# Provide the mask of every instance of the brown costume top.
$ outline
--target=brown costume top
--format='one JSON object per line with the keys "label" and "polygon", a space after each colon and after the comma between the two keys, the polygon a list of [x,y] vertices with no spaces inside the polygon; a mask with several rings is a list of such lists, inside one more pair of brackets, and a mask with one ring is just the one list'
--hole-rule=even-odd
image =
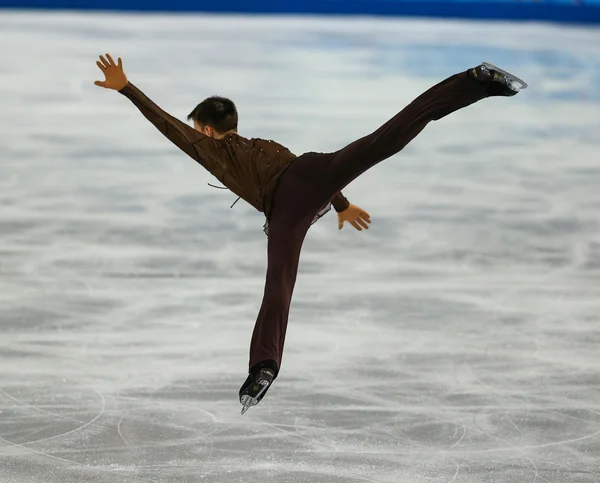
{"label": "brown costume top", "polygon": [[[288,149],[275,142],[261,139],[247,139],[232,132],[221,139],[211,138],[165,112],[132,84],[128,83],[120,92],[134,103],[145,117],[164,135],[179,148],[199,163],[226,187],[268,217],[271,211],[273,196],[279,177],[296,158]],[[345,210],[349,204],[347,199],[340,193],[331,201],[337,212]]]}

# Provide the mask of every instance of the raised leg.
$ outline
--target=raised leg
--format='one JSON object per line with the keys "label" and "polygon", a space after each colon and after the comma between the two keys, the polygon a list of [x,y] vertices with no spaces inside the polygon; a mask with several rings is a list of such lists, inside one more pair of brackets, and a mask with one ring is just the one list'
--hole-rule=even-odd
{"label": "raised leg", "polygon": [[452,113],[487,97],[513,95],[506,87],[506,83],[496,77],[483,77],[481,67],[454,75],[427,90],[386,123],[374,132],[354,142],[342,149],[325,157],[319,165],[320,188],[326,198],[334,195],[371,167],[399,152],[408,144],[432,121],[438,120]]}

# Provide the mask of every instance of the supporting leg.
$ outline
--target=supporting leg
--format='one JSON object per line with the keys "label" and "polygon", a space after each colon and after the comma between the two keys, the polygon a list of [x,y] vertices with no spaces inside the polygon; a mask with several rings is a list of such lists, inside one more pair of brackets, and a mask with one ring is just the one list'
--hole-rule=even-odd
{"label": "supporting leg", "polygon": [[281,363],[290,307],[298,269],[301,249],[309,224],[305,222],[295,226],[278,217],[273,216],[270,223],[268,246],[268,262],[263,300],[254,329],[251,342],[249,364],[251,369],[265,361],[274,361],[278,370]]}
{"label": "supporting leg", "polygon": [[264,397],[272,382],[277,376],[281,365],[291,301],[296,280],[302,244],[309,227],[311,218],[307,216],[296,218],[291,211],[285,211],[285,204],[276,205],[270,223],[268,247],[268,263],[263,301],[253,332],[250,349],[249,376],[239,390],[239,395],[243,414],[252,406],[258,403]]}

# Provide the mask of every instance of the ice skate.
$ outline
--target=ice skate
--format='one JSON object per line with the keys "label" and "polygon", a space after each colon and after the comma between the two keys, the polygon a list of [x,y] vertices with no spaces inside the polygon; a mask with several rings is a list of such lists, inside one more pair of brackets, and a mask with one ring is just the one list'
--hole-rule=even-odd
{"label": "ice skate", "polygon": [[480,82],[497,84],[499,87],[497,94],[504,96],[513,96],[525,89],[529,86],[525,81],[508,72],[503,70],[496,66],[487,62],[482,62],[482,64],[470,70],[471,77]]}
{"label": "ice skate", "polygon": [[255,371],[256,376],[251,372],[239,391],[240,402],[242,405],[241,415],[245,414],[250,407],[254,406],[260,402],[266,393],[273,381],[276,375],[274,370],[267,367],[265,367]]}

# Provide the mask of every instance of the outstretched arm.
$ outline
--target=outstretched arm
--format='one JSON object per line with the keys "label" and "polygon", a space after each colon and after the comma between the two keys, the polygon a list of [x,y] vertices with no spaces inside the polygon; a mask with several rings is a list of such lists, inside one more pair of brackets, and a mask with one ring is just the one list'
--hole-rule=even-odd
{"label": "outstretched arm", "polygon": [[124,72],[121,57],[116,64],[110,55],[106,53],[106,59],[103,55],[96,63],[105,76],[105,81],[95,81],[95,85],[117,91],[132,101],[140,111],[158,130],[174,144],[200,164],[212,174],[221,179],[222,169],[216,155],[219,141],[204,135],[187,124],[177,119],[161,109],[133,84],[129,82]]}

